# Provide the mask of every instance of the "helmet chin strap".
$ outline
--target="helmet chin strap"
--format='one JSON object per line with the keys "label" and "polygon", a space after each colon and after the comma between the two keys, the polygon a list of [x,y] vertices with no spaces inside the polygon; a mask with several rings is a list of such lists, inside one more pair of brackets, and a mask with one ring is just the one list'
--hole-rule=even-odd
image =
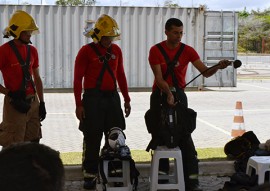
{"label": "helmet chin strap", "polygon": [[104,48],[108,49],[111,45],[113,43],[111,43],[109,47],[104,47],[106,46],[102,45],[103,44],[99,41],[98,43]]}
{"label": "helmet chin strap", "polygon": [[99,45],[103,47],[104,48],[108,48],[104,46],[103,46],[101,42],[99,40],[98,44],[99,42]]}
{"label": "helmet chin strap", "polygon": [[27,45],[28,44],[32,44],[32,43],[29,39],[29,42],[27,42],[21,39],[21,38],[17,39],[22,42],[22,43]]}

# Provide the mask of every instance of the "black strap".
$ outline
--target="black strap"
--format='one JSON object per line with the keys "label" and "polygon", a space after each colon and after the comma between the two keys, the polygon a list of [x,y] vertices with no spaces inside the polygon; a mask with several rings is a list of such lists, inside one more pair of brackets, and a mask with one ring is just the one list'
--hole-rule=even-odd
{"label": "black strap", "polygon": [[13,40],[11,40],[10,42],[9,40],[9,45],[10,45],[18,60],[21,66],[23,73],[23,80],[20,89],[22,90],[26,90],[27,85],[27,81],[28,82],[30,81],[35,91],[36,91],[36,89],[33,81],[32,76],[29,71],[30,59],[31,54],[30,47],[29,45],[26,45],[27,49],[27,57],[25,63],[17,48]]}
{"label": "black strap", "polygon": [[167,69],[164,75],[163,76],[164,80],[165,78],[165,81],[170,74],[172,76],[173,84],[177,90],[179,88],[178,83],[178,81],[176,77],[174,72],[174,68],[177,63],[180,56],[184,49],[185,45],[184,43],[181,43],[181,45],[177,52],[172,61],[169,58],[167,54],[161,44],[161,43],[156,44],[156,45],[162,54],[165,60],[167,65]]}
{"label": "black strap", "polygon": [[135,163],[135,162],[131,157],[130,160],[130,179],[131,183],[133,186],[133,190],[136,191],[137,191],[138,183],[138,178],[140,174],[140,173],[137,169]]}
{"label": "black strap", "polygon": [[100,89],[102,82],[105,71],[107,70],[113,79],[114,81],[115,90],[117,89],[116,80],[116,79],[113,72],[108,63],[108,62],[112,57],[112,53],[111,47],[109,47],[105,55],[102,55],[98,49],[95,45],[94,43],[90,43],[89,45],[95,52],[98,56],[101,63],[103,63],[103,66],[97,80],[96,87],[98,89]]}
{"label": "black strap", "polygon": [[184,88],[196,79],[201,75],[207,72],[207,71],[220,65],[219,63],[217,64],[216,64],[208,68],[199,74],[187,83],[185,84]]}
{"label": "black strap", "polygon": [[[107,183],[108,182],[104,172],[104,164],[103,166],[104,159],[100,159],[99,164],[99,175],[101,176],[102,182],[106,189],[106,186],[105,186]],[[106,170],[108,170],[107,168]]]}

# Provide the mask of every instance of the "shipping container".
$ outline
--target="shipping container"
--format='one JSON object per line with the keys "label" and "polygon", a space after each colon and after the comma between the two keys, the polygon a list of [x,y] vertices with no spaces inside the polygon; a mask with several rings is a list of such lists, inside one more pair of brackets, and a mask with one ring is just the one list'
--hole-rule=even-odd
{"label": "shipping container", "polygon": [[[206,11],[203,7],[193,8],[143,7],[95,6],[66,6],[44,5],[0,5],[0,24],[1,30],[8,26],[8,22],[12,14],[17,10],[22,10],[26,11],[34,17],[40,29],[40,34],[31,37],[32,43],[38,49],[40,64],[40,73],[44,84],[44,88],[48,89],[63,88],[72,88],[73,84],[74,62],[80,47],[92,41],[83,35],[86,20],[96,20],[102,14],[107,14],[113,17],[119,25],[121,32],[121,40],[116,42],[122,48],[124,60],[124,64],[129,88],[151,88],[153,81],[153,75],[148,62],[148,55],[150,47],[166,38],[164,31],[165,22],[172,17],[179,18],[184,23],[184,35],[181,41],[195,48],[198,52],[203,62],[209,67],[217,64],[220,59],[224,59],[235,60],[237,56],[237,46],[238,12],[222,11]],[[236,71],[233,67],[229,67],[219,71],[211,77],[206,79],[200,76],[187,86],[189,87],[213,86],[226,87],[236,87]],[[188,82],[200,74],[190,63],[187,73],[186,81]],[[0,45],[11,39],[0,38]]]}

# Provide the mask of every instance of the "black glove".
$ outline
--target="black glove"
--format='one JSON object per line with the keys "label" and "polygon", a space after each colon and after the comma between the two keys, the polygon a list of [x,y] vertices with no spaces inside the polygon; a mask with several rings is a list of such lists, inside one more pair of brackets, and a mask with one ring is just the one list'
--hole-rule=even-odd
{"label": "black glove", "polygon": [[7,95],[13,99],[25,99],[26,95],[25,91],[19,90],[17,91],[9,91]]}
{"label": "black glove", "polygon": [[46,117],[46,113],[45,102],[40,102],[39,111],[40,122],[41,121],[43,121]]}

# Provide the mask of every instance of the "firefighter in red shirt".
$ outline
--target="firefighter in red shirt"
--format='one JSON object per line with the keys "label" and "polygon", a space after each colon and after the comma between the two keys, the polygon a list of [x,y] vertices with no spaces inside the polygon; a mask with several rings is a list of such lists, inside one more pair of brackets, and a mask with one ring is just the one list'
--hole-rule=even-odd
{"label": "firefighter in red shirt", "polygon": [[14,39],[0,46],[0,68],[5,86],[0,85],[0,92],[5,95],[3,109],[3,120],[0,126],[0,145],[5,147],[13,143],[15,143],[27,141],[38,142],[41,137],[40,121],[44,120],[46,116],[46,112],[43,93],[43,86],[39,71],[39,62],[37,49],[33,46],[29,45],[30,41],[31,35],[37,34],[39,30],[33,18],[26,12],[19,10],[12,15],[8,27],[7,26],[3,33],[7,39],[11,35]]}
{"label": "firefighter in red shirt", "polygon": [[[181,39],[183,35],[183,24],[178,18],[170,18],[165,25],[165,32],[167,39],[158,44],[151,47],[149,54],[149,62],[155,78],[152,92],[150,100],[150,109],[155,110],[160,110],[161,99],[162,101],[162,105],[167,105],[171,107],[175,106],[177,101],[178,101],[188,108],[188,101],[184,89],[186,85],[186,80],[185,82],[187,68],[189,63],[192,63],[197,70],[202,73],[204,77],[209,77],[216,73],[220,69],[225,68],[232,63],[227,60],[221,60],[217,66],[218,67],[209,68],[203,64],[197,52],[191,47],[182,43]],[[200,190],[199,186],[198,177],[199,170],[198,169],[198,164],[197,153],[190,133],[185,133],[181,138],[179,142],[179,146],[182,152],[184,173],[186,191],[196,190]],[[159,166],[160,173],[168,173],[169,167],[169,161],[166,159],[162,159]],[[182,51],[180,55],[174,59],[180,49]],[[167,57],[165,59],[164,53]]]}
{"label": "firefighter in red shirt", "polygon": [[88,20],[84,35],[92,38],[94,42],[84,45],[78,52],[75,63],[74,78],[74,93],[76,105],[76,115],[80,122],[80,129],[84,134],[83,156],[84,188],[87,189],[95,189],[96,183],[96,177],[98,173],[99,152],[103,134],[107,137],[107,132],[114,127],[118,127],[124,130],[125,128],[125,121],[122,109],[119,95],[117,91],[117,83],[124,98],[125,117],[128,117],[131,110],[126,77],[124,72],[122,52],[119,46],[112,42],[120,38],[120,32],[117,24],[115,20],[109,16],[104,14],[99,17],[92,29],[92,22]]}

